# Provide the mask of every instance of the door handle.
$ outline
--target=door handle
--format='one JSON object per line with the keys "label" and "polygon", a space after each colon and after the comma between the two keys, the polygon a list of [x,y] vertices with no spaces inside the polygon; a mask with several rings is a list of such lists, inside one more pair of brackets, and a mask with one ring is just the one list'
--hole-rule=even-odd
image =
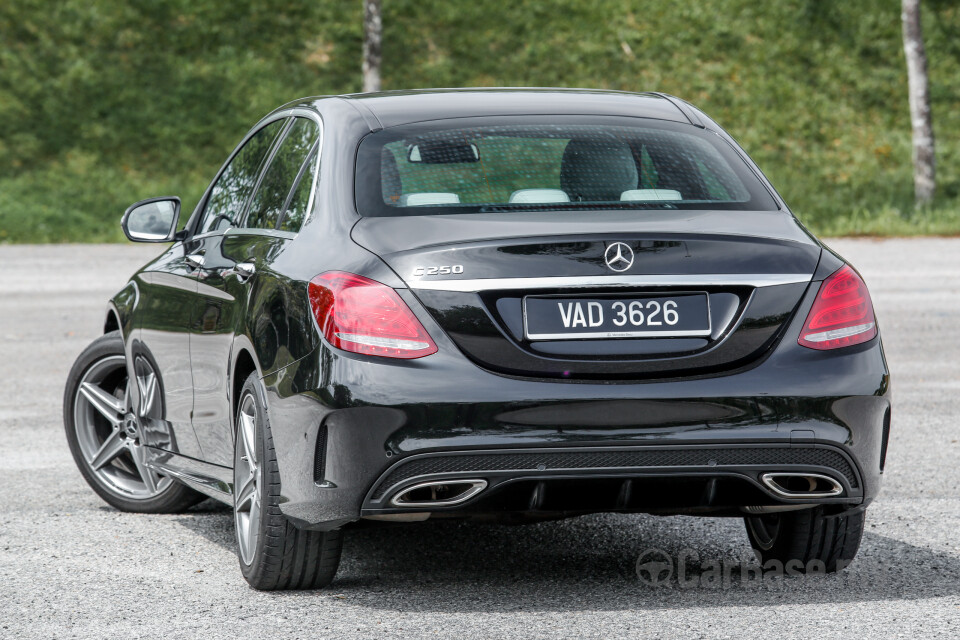
{"label": "door handle", "polygon": [[254,275],[256,271],[255,265],[252,263],[237,263],[233,270],[240,282],[244,282]]}
{"label": "door handle", "polygon": [[204,256],[201,254],[186,254],[185,257],[185,261],[193,268],[199,268],[203,266],[204,262]]}

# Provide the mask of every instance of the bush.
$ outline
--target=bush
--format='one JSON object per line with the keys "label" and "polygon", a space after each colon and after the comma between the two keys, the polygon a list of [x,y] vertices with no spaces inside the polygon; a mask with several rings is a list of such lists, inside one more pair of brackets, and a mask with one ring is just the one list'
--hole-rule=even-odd
{"label": "bush", "polygon": [[[452,2],[445,0],[384,0],[384,83],[387,88],[454,86],[575,86],[671,92],[701,106],[742,142],[805,224],[820,233],[957,233],[960,204],[960,111],[954,108],[960,94],[960,8],[945,0],[924,3],[924,25],[930,65],[935,130],[938,137],[938,200],[930,210],[913,211],[909,112],[897,0],[853,3],[800,0],[758,4],[752,0],[705,0],[695,3],[564,0],[548,3],[539,0]],[[0,242],[119,240],[118,218],[133,200],[163,194],[181,195],[187,214],[227,154],[252,123],[274,107],[299,96],[359,91],[361,2],[166,0],[19,0],[0,7]]]}

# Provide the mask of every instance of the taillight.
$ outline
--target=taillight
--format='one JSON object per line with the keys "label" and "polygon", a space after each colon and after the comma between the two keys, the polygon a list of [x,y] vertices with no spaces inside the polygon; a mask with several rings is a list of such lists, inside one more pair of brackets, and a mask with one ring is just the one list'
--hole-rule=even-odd
{"label": "taillight", "polygon": [[437,352],[437,347],[415,315],[392,288],[381,283],[358,275],[342,272],[328,272],[317,276],[309,283],[308,291],[312,310],[321,332],[332,345],[343,350],[363,354],[406,359],[419,358]]}
{"label": "taillight", "polygon": [[845,265],[823,281],[808,315],[798,341],[800,345],[814,349],[827,350],[859,344],[870,340],[877,335],[876,321],[869,293],[865,284],[858,274],[850,266]]}

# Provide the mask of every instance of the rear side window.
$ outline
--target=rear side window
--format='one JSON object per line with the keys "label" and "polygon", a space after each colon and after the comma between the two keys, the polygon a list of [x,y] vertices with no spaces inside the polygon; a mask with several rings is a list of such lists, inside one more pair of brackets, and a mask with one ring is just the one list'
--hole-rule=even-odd
{"label": "rear side window", "polygon": [[244,226],[249,228],[272,229],[276,228],[295,183],[319,136],[318,125],[308,118],[297,118],[279,145],[265,172],[250,205]]}
{"label": "rear side window", "polygon": [[215,182],[206,205],[198,233],[223,230],[237,225],[247,199],[254,188],[264,160],[276,137],[286,120],[277,120],[265,126],[252,136],[236,154]]}
{"label": "rear side window", "polygon": [[310,197],[314,192],[313,187],[314,175],[318,174],[316,163],[319,147],[315,146],[313,152],[301,170],[301,174],[290,198],[290,202],[279,224],[280,231],[298,232],[310,208]]}
{"label": "rear side window", "polygon": [[369,135],[361,142],[357,161],[356,198],[362,216],[419,215],[497,211],[616,209],[717,209],[776,210],[776,203],[748,166],[730,146],[716,134],[687,125],[640,118],[525,116],[521,117],[474,119],[441,121],[396,127]]}

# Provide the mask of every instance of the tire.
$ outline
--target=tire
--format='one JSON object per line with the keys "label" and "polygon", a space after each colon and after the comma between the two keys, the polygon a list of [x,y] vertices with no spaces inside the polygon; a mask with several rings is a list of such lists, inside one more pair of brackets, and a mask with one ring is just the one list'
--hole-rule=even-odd
{"label": "tire", "polygon": [[280,478],[263,387],[256,374],[252,373],[245,382],[237,403],[234,475],[234,519],[237,537],[239,562],[243,576],[252,587],[259,590],[322,589],[331,583],[339,565],[342,546],[342,536],[339,530],[322,532],[297,529],[280,511]]}
{"label": "tire", "polygon": [[763,564],[770,560],[780,561],[786,567],[792,561],[792,568],[800,573],[826,572],[831,573],[844,568],[852,562],[859,549],[865,522],[864,511],[832,516],[824,514],[823,508],[818,506],[810,509],[746,517],[745,522],[750,543]]}
{"label": "tire", "polygon": [[[142,447],[138,436],[141,417],[162,418],[163,412],[161,386],[154,368],[144,356],[139,360],[144,376],[153,375],[154,382],[146,415],[142,416],[127,405],[126,399],[128,379],[124,343],[118,330],[106,334],[91,343],[77,358],[69,374],[64,392],[63,417],[68,445],[81,474],[94,491],[106,502],[120,511],[155,514],[180,512],[205,499],[203,495],[145,466],[146,447]],[[125,416],[137,415],[136,428],[125,429]]]}

